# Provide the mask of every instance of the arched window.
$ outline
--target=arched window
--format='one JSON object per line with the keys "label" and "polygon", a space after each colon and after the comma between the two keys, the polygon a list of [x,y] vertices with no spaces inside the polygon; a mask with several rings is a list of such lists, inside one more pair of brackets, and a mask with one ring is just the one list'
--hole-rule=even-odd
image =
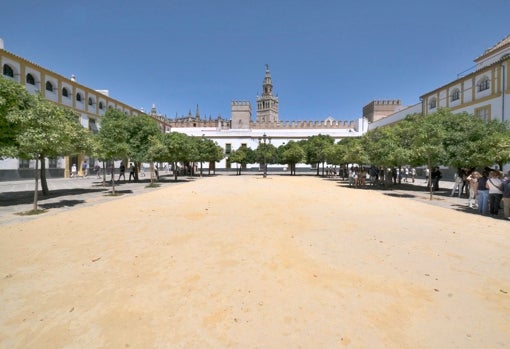
{"label": "arched window", "polygon": [[69,97],[69,95],[68,91],[66,87],[63,87],[62,90],[62,96],[67,97]]}
{"label": "arched window", "polygon": [[454,101],[459,100],[460,96],[460,92],[459,89],[455,89],[455,91],[454,89],[451,95],[451,101]]}
{"label": "arched window", "polygon": [[94,104],[93,101],[93,100],[90,96],[88,99],[88,105],[91,106]]}
{"label": "arched window", "polygon": [[76,101],[81,102],[82,101],[82,97],[80,93],[77,93],[76,96]]}
{"label": "arched window", "polygon": [[479,81],[478,86],[478,92],[480,92],[489,89],[490,85],[490,82],[488,77],[484,77]]}
{"label": "arched window", "polygon": [[34,85],[35,85],[35,80],[32,74],[28,73],[26,76],[26,80],[27,84]]}
{"label": "arched window", "polygon": [[14,76],[14,72],[12,68],[7,64],[4,64],[3,69],[3,75],[13,78]]}
{"label": "arched window", "polygon": [[53,92],[53,86],[51,82],[49,81],[47,81],[46,84],[46,90],[52,92]]}
{"label": "arched window", "polygon": [[437,104],[437,99],[434,97],[430,99],[429,102],[429,108],[432,109],[436,108]]}
{"label": "arched window", "polygon": [[104,106],[102,101],[100,101],[99,104],[99,109],[102,110],[103,110]]}

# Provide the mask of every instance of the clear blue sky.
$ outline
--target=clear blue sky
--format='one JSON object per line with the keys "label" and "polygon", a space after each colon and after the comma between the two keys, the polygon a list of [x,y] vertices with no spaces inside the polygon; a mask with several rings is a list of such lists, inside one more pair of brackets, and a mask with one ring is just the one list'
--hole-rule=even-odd
{"label": "clear blue sky", "polygon": [[270,65],[275,94],[280,98],[280,120],[322,120],[329,116],[339,120],[352,120],[361,116],[363,106],[375,99],[401,99],[404,105],[419,103],[419,96],[455,79],[458,73],[474,65],[473,60],[485,50],[510,34],[510,0],[430,0],[426,2],[407,0],[280,0],[276,1],[262,0],[66,0],[16,0],[3,2],[0,11],[0,36],[4,41],[5,49],[64,76],[76,75],[78,82],[95,89],[108,89],[111,96],[132,106],[149,110],[154,102],[159,111],[171,118],[187,114],[199,105],[202,117],[230,117],[231,100],[249,100],[252,104],[252,118],[256,113],[256,96],[261,93],[266,64]]}

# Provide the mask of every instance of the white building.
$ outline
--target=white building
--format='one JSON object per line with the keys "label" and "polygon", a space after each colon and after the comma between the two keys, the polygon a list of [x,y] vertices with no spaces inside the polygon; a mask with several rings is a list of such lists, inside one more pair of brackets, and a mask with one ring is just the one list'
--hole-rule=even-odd
{"label": "white building", "polygon": [[[3,42],[0,38],[0,65],[2,77],[15,81],[25,86],[28,92],[35,94],[39,93],[47,99],[63,106],[71,108],[79,115],[81,125],[96,133],[100,125],[100,119],[108,108],[115,108],[123,112],[127,115],[136,116],[144,113],[139,110],[109,96],[107,90],[96,90],[78,83],[75,77],[67,78],[7,51],[3,48]],[[27,161],[19,159],[0,160],[0,179],[32,178],[35,161]],[[81,172],[81,164],[86,160],[91,164],[96,160],[85,155],[73,157],[65,157],[53,159],[47,159],[49,177],[69,177],[73,162]],[[164,131],[164,118],[156,118],[162,131]]]}
{"label": "white building", "polygon": [[[273,95],[273,84],[268,64],[266,66],[265,74],[262,85],[262,94],[257,97],[257,114],[254,122],[252,118],[251,102],[247,101],[231,101],[231,120],[224,120],[220,118],[213,120],[204,120],[200,118],[198,108],[195,116],[190,115],[170,121],[170,127],[166,132],[178,132],[191,136],[202,137],[213,140],[224,149],[227,157],[215,165],[217,169],[231,168],[227,158],[231,151],[239,149],[242,145],[256,150],[264,134],[276,148],[292,140],[297,141],[306,139],[311,136],[320,135],[329,135],[337,141],[346,137],[359,137],[367,131],[368,124],[366,119],[361,118],[355,121],[344,122],[338,121],[330,117],[323,121],[279,121],[278,98]],[[296,167],[311,168],[311,165],[300,164]],[[259,164],[254,164],[247,167],[257,168]],[[269,165],[269,167],[282,167],[282,165]]]}
{"label": "white building", "polygon": [[405,109],[400,109],[368,124],[368,130],[381,126],[387,125],[403,120],[408,114],[419,113],[425,115],[436,112],[439,108],[448,108],[455,113],[467,112],[486,120],[510,121],[510,87],[509,83],[510,77],[510,35],[498,43],[486,50],[475,60],[476,68],[468,74],[459,77],[455,80],[438,88],[426,93],[420,97],[421,102]]}

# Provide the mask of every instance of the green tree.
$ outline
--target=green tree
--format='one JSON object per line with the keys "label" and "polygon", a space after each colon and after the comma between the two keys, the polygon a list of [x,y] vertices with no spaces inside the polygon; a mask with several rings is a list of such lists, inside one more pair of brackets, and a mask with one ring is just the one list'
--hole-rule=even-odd
{"label": "green tree", "polygon": [[[445,141],[448,131],[443,127],[442,118],[447,111],[441,109],[436,112],[428,115],[424,117],[418,114],[406,116],[407,121],[411,123],[414,130],[411,141],[412,151],[411,164],[418,166],[424,164],[430,169],[429,174],[429,183],[432,183],[431,178],[433,168],[440,165],[448,162],[448,154],[445,145]],[[431,184],[430,189],[430,201],[433,197],[433,189]]]}
{"label": "green tree", "polygon": [[[127,124],[127,141],[129,146],[129,150],[127,155],[136,165],[137,170],[140,167],[142,162],[146,161],[150,162],[151,182],[152,185],[154,181],[154,157],[151,157],[149,138],[162,133],[159,129],[156,121],[146,115],[139,115],[126,118]],[[135,181],[138,181],[138,171],[134,171]]]}
{"label": "green tree", "polygon": [[[96,144],[95,153],[98,158],[104,161],[112,161],[123,159],[128,156],[130,149],[128,141],[129,136],[128,127],[128,117],[120,111],[110,107],[101,118],[101,126],[98,133],[95,136]],[[111,180],[112,184],[112,194],[115,195],[115,183],[113,171]],[[105,170],[104,181],[106,176],[106,172]]]}
{"label": "green tree", "polygon": [[174,132],[164,134],[163,140],[165,148],[166,161],[173,163],[174,173],[174,180],[177,181],[178,179],[177,163],[180,162],[186,163],[191,157],[191,143],[188,136],[186,134]]}
{"label": "green tree", "polygon": [[487,125],[482,119],[467,113],[458,113],[454,114],[447,109],[442,109],[438,111],[440,119],[440,125],[446,132],[443,140],[443,144],[447,158],[443,164],[458,168],[470,168],[478,165],[475,157],[477,152],[483,151],[481,142],[487,134]]}
{"label": "green tree", "polygon": [[289,166],[290,174],[292,175],[296,175],[296,164],[303,162],[305,158],[305,152],[301,146],[297,142],[293,141],[289,141],[289,142],[279,147],[278,150],[280,154],[279,159],[281,164],[286,164]]}
{"label": "green tree", "polygon": [[[37,210],[39,175],[41,171],[41,184],[44,196],[49,193],[45,175],[45,158],[69,155],[91,149],[91,133],[79,124],[77,115],[68,108],[62,107],[39,96],[33,96],[33,103],[29,108],[12,110],[7,116],[7,121],[14,124],[16,131],[15,140],[17,157],[36,160],[34,203],[34,210]],[[37,168],[41,163],[41,169]]]}
{"label": "green tree", "polygon": [[262,169],[267,173],[267,164],[271,164],[278,163],[278,153],[277,149],[273,144],[269,143],[264,143],[262,141],[254,152],[254,161],[262,165]]}
{"label": "green tree", "polygon": [[209,139],[205,139],[201,144],[201,153],[203,157],[203,161],[209,162],[208,171],[209,176],[212,167],[215,171],[215,163],[222,160],[225,156],[224,149],[215,142]]}
{"label": "green tree", "polygon": [[412,147],[409,140],[412,132],[412,124],[404,120],[395,125],[377,128],[368,132],[363,136],[364,140],[364,144],[370,163],[377,166],[402,168],[402,165],[409,164],[411,160]]}
{"label": "green tree", "polygon": [[11,113],[19,113],[32,107],[35,103],[33,95],[32,97],[21,84],[7,79],[0,75],[0,158],[9,157],[14,157],[18,156],[18,149],[19,145],[17,141],[17,132],[20,131],[16,123],[8,119],[8,115]]}
{"label": "green tree", "polygon": [[362,167],[364,164],[368,164],[370,161],[368,154],[365,148],[365,139],[362,137],[358,137],[354,138],[345,138],[340,141],[340,143],[344,148],[344,155],[343,162],[349,164],[357,164]]}
{"label": "green tree", "polygon": [[311,165],[316,164],[317,166],[317,171],[316,175],[319,176],[319,171],[320,165],[322,162],[322,171],[324,176],[324,164],[326,161],[328,152],[330,152],[330,148],[334,143],[334,138],[328,135],[323,135],[319,134],[319,135],[309,137],[306,141],[302,143],[303,148],[305,152],[305,157],[306,163]]}
{"label": "green tree", "polygon": [[498,121],[490,121],[485,127],[483,136],[479,142],[477,147],[473,150],[473,163],[481,167],[486,166],[491,166],[496,163],[501,170],[504,164],[510,162],[510,125],[508,122],[502,123]]}
{"label": "green tree", "polygon": [[229,159],[232,163],[236,163],[240,165],[237,170],[237,175],[241,175],[242,168],[245,168],[247,164],[255,162],[255,155],[254,151],[250,148],[244,145],[233,151],[232,151],[229,157]]}

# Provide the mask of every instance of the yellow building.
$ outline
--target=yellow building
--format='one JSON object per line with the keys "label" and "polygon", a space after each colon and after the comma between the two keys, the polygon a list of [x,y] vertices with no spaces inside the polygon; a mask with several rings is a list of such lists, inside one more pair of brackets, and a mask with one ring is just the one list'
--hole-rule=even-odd
{"label": "yellow building", "polygon": [[448,108],[455,113],[466,112],[487,120],[510,121],[510,88],[509,84],[510,76],[510,35],[486,51],[474,60],[476,67],[474,71],[421,96],[422,104],[422,111],[424,115],[435,112],[439,108]]}
{"label": "yellow building", "polygon": [[[123,112],[127,115],[135,116],[145,113],[109,96],[107,90],[94,90],[77,82],[74,76],[68,78],[64,77],[5,50],[3,46],[3,41],[0,40],[0,65],[3,77],[17,82],[25,86],[28,92],[35,94],[40,94],[49,100],[63,106],[71,108],[79,115],[81,125],[96,133],[100,124],[100,120],[108,108],[114,108]],[[34,161],[29,161],[17,159],[0,160],[0,180],[33,177]],[[53,177],[69,177],[72,164],[75,163],[80,172],[83,161],[88,161],[89,166],[93,166],[96,160],[85,155],[79,157],[48,159],[48,176]],[[158,123],[161,130],[166,131],[165,118],[157,115],[151,115]]]}

